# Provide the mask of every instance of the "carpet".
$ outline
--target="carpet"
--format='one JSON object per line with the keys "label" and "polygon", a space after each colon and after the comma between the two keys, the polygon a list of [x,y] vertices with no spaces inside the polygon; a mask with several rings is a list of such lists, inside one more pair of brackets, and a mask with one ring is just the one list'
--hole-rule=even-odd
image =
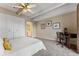
{"label": "carpet", "polygon": [[68,48],[64,46],[63,48],[60,43],[60,45],[57,45],[57,42],[52,40],[42,39],[40,39],[44,44],[46,46],[47,50],[41,50],[39,51],[35,54],[32,56],[79,56],[79,54],[78,54],[70,49],[68,49]]}

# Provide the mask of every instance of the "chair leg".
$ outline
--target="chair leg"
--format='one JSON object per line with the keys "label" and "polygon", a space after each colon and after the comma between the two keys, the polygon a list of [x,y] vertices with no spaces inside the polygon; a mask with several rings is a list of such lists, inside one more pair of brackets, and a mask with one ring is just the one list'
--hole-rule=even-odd
{"label": "chair leg", "polygon": [[60,44],[58,40],[59,40],[57,37],[57,45],[59,45]]}
{"label": "chair leg", "polygon": [[58,40],[57,43],[58,46],[60,44]]}
{"label": "chair leg", "polygon": [[62,48],[64,45],[64,40],[62,40]]}

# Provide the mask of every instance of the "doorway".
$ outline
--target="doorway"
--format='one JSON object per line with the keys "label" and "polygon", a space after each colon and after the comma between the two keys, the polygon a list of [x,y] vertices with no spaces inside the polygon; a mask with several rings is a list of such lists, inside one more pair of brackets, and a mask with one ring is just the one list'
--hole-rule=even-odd
{"label": "doorway", "polygon": [[33,25],[31,21],[27,21],[26,24],[26,31],[27,37],[32,37]]}

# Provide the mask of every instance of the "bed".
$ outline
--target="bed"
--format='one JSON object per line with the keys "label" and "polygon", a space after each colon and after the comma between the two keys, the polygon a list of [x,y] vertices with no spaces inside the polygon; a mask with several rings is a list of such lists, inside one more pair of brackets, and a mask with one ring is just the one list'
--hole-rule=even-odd
{"label": "bed", "polygon": [[4,56],[31,56],[36,53],[40,50],[42,49],[46,50],[45,46],[44,45],[41,40],[35,39],[36,38],[23,37],[18,37],[20,38],[16,38],[12,40],[10,40],[10,41],[12,49],[11,51],[6,51],[4,52]]}

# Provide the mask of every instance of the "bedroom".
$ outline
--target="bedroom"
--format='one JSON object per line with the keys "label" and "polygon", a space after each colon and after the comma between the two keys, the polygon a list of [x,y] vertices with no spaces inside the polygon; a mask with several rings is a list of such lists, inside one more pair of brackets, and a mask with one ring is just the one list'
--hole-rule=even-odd
{"label": "bedroom", "polygon": [[[59,32],[63,30],[64,27],[67,27],[69,31],[69,32],[74,33],[78,34],[77,33],[77,16],[76,18],[77,4],[75,3],[65,3],[67,4],[59,3],[35,3],[37,4],[32,3],[31,5],[31,3],[21,4],[24,6],[22,7],[20,2],[20,4],[18,3],[19,4],[11,3],[12,4],[8,3],[2,3],[4,4],[0,4],[0,34],[1,42],[2,40],[3,42],[3,38],[6,39],[8,39],[11,45],[11,49],[13,50],[9,51],[5,51],[2,44],[2,42],[0,44],[2,45],[0,48],[1,48],[1,52],[0,50],[1,55],[6,55],[23,56],[33,55],[35,56],[37,55],[42,56],[44,55],[45,56],[62,55],[78,55],[78,54],[70,49],[70,50],[65,47],[63,48],[62,49],[61,45],[55,45],[57,44],[56,39],[57,38],[56,33],[56,32],[60,31]],[[53,26],[54,22],[55,23],[61,24],[60,25],[58,29],[54,29]],[[32,8],[28,6],[29,9],[27,11],[27,5],[33,6],[33,8]],[[63,53],[65,52],[65,48],[67,52],[70,52],[68,53]],[[73,43],[74,44],[78,45],[77,44],[77,43]],[[52,44],[56,46],[51,46]],[[61,51],[61,50],[63,50],[62,54]],[[24,9],[19,9],[22,8]],[[59,50],[57,49],[60,48]],[[56,52],[58,51],[59,53]],[[75,41],[77,42],[77,40]],[[52,51],[53,50],[55,51]]]}

